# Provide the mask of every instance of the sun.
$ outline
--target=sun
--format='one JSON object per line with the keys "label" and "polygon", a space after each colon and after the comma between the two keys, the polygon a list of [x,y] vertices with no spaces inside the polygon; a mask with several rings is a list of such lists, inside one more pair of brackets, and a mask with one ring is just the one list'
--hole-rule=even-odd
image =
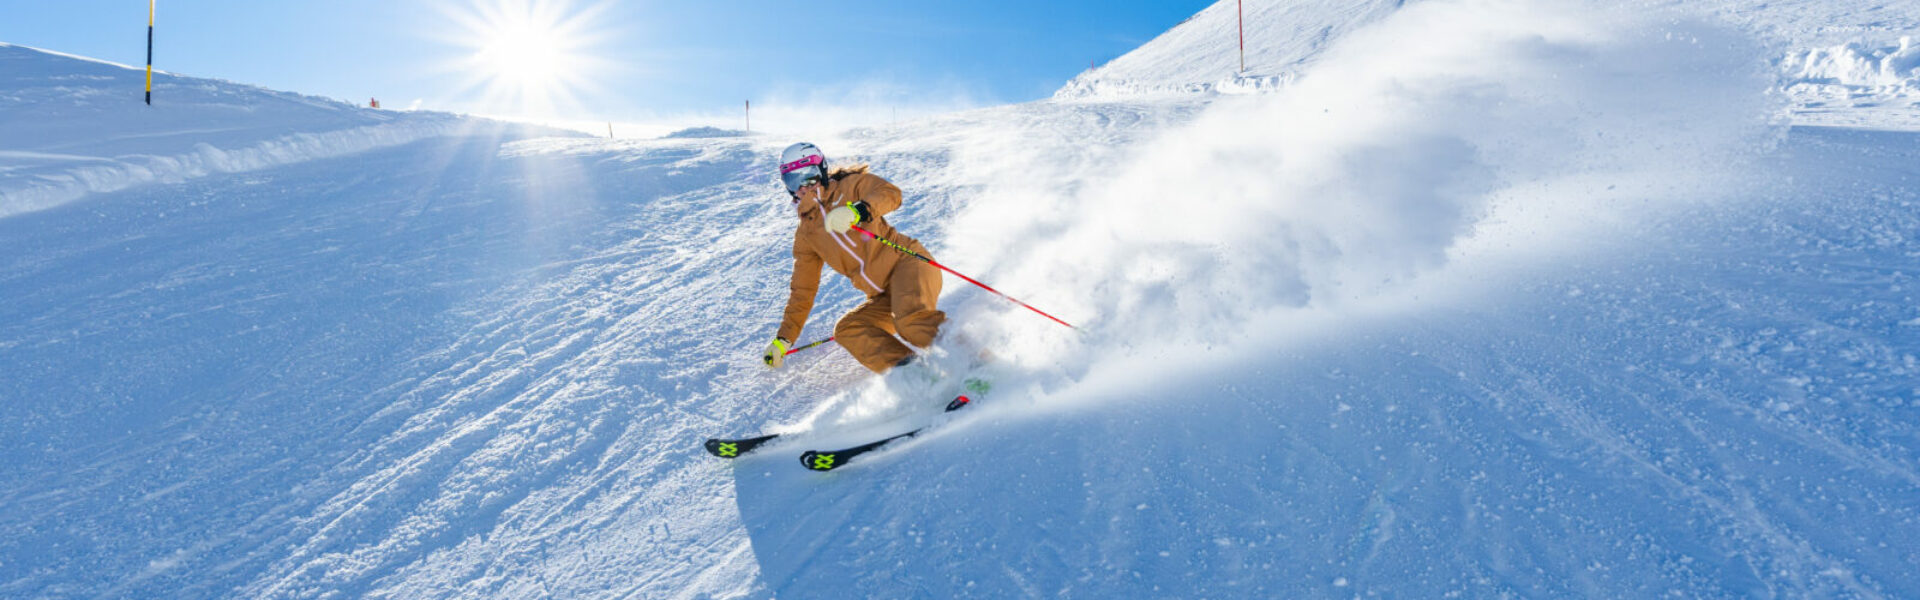
{"label": "sun", "polygon": [[474,54],[473,59],[495,80],[506,86],[530,92],[553,88],[569,78],[578,70],[573,52],[566,45],[566,38],[548,23],[528,21],[499,22],[497,29],[486,33],[487,42]]}
{"label": "sun", "polygon": [[476,0],[472,2],[447,6],[443,13],[454,26],[442,35],[462,49],[461,58],[451,67],[463,77],[462,100],[498,114],[538,117],[564,117],[566,111],[578,109],[578,95],[591,84],[604,62],[593,55],[592,48],[608,36],[592,27],[605,4],[580,8],[565,0]]}

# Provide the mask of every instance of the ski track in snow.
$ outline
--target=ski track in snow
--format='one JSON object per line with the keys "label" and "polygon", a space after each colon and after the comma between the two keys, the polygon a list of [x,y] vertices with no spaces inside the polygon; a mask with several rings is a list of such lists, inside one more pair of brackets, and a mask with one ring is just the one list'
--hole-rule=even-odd
{"label": "ski track in snow", "polygon": [[[1463,119],[1416,125],[1423,135],[1369,137],[1349,115],[1261,162],[1224,160],[1238,144],[1302,122],[1280,100],[1096,96],[978,110],[814,138],[838,160],[865,161],[909,192],[894,222],[950,265],[1088,327],[1079,339],[950,278],[944,300],[957,332],[996,347],[1010,364],[991,395],[941,428],[829,475],[800,471],[795,455],[872,434],[833,423],[874,400],[865,372],[836,348],[807,352],[772,374],[754,361],[785,294],[791,214],[766,171],[784,136],[631,140],[540,138],[510,127],[394,139],[102,187],[0,216],[0,309],[0,462],[0,595],[28,597],[731,597],[1920,596],[1920,444],[1913,274],[1920,268],[1919,134],[1807,127],[1769,138],[1718,119],[1641,145],[1603,141],[1588,172],[1516,157],[1635,117],[1632,94],[1608,91],[1618,71],[1658,92],[1720,56],[1706,51],[1670,71],[1602,68],[1555,77],[1596,93],[1580,112],[1527,93],[1502,96],[1497,120],[1445,93],[1453,81],[1525,87],[1528,60],[1481,61],[1406,96],[1354,69],[1330,93]],[[1452,236],[1382,244],[1367,226],[1221,200],[1195,205],[1173,191],[1410,190],[1453,163],[1493,172],[1451,197],[1474,223],[1361,220],[1383,230]],[[1264,169],[1382,157],[1406,159],[1403,170],[1301,187]],[[29,164],[85,169],[97,151],[49,142],[0,150],[0,179]],[[769,429],[812,434],[728,464],[705,456],[699,440]],[[1300,47],[1304,89],[1315,67],[1392,58],[1329,36]],[[828,280],[803,340],[823,336],[859,293]],[[1531,58],[1577,49],[1601,66],[1631,65],[1648,50],[1544,44]],[[1268,287],[1167,277],[1183,268],[1286,280]],[[1700,180],[1655,178],[1646,158],[1683,168],[1719,160]],[[1821,7],[1788,1],[1776,26],[1801,32]],[[147,144],[213,134],[205,127],[138,134]],[[1137,231],[1187,231],[1199,222],[1209,235],[1130,241]],[[1147,73],[1167,66],[1148,53],[1113,64]],[[1261,263],[1323,241],[1339,252]],[[1489,151],[1448,163],[1449,138]],[[1675,22],[1663,30],[1718,42],[1715,31]],[[1169,222],[1152,229],[1099,211],[1138,213]],[[246,131],[228,147],[277,143]],[[1501,146],[1514,130],[1549,140]]]}

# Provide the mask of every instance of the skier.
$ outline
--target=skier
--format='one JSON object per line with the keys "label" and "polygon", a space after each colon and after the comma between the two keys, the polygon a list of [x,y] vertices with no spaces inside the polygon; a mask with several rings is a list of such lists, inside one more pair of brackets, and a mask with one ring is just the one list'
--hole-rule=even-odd
{"label": "skier", "polygon": [[855,164],[829,170],[824,155],[813,144],[801,142],[788,147],[780,158],[780,173],[798,217],[792,245],[793,267],[789,296],[781,326],[761,357],[768,368],[778,368],[809,318],[818,291],[822,263],[831,267],[868,296],[866,302],[840,319],[834,330],[834,340],[867,368],[878,374],[913,363],[917,355],[907,344],[924,349],[930,347],[947,315],[935,307],[942,286],[941,272],[923,260],[903,260],[904,254],[854,230],[854,226],[925,256],[931,256],[920,243],[894,230],[883,217],[901,207],[902,191],[886,180],[869,172],[866,164]]}

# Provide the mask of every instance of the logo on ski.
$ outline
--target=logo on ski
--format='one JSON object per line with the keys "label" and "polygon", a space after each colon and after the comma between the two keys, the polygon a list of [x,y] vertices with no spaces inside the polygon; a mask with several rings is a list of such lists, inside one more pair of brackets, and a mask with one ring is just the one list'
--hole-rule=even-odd
{"label": "logo on ski", "polygon": [[836,467],[836,454],[830,453],[819,454],[812,452],[808,452],[802,454],[802,462],[808,469],[819,471],[824,471],[831,470]]}
{"label": "logo on ski", "polygon": [[730,459],[739,457],[779,437],[779,433],[753,437],[737,439],[725,439],[711,438],[705,441],[704,447],[709,453],[717,457]]}
{"label": "logo on ski", "polygon": [[[806,451],[801,454],[800,458],[802,466],[813,471],[830,471],[846,465],[856,457],[881,448],[895,441],[915,436],[927,430],[930,426],[919,428],[875,441],[839,450],[829,451]],[[945,411],[951,412],[970,405],[971,399],[965,395],[959,395],[947,404]]]}

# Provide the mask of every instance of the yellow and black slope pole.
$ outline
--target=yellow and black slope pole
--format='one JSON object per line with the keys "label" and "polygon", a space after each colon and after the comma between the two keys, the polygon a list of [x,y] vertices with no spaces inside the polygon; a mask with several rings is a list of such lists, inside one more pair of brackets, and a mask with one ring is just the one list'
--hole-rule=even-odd
{"label": "yellow and black slope pole", "polygon": [[151,106],[152,84],[152,73],[155,5],[158,0],[150,0],[149,29],[147,43],[147,65],[145,101],[147,105]]}

